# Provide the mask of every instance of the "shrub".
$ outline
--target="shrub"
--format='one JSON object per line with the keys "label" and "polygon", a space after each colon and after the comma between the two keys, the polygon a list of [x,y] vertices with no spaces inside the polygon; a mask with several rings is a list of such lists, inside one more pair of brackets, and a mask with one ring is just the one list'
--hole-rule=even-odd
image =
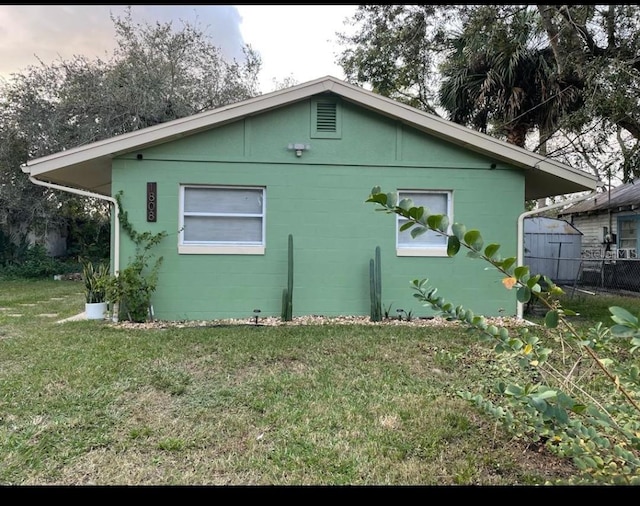
{"label": "shrub", "polygon": [[530,274],[528,266],[517,265],[515,257],[502,258],[499,252],[500,245],[492,243],[486,245],[480,231],[467,228],[459,223],[449,224],[447,216],[430,214],[428,209],[414,206],[410,198],[398,202],[397,194],[382,193],[379,187],[374,187],[367,201],[379,205],[388,213],[395,213],[409,220],[405,226],[415,236],[430,230],[447,237],[447,254],[452,257],[467,249],[467,256],[487,262],[501,274],[505,289],[514,290],[519,303],[527,303],[534,299],[545,307],[544,327],[520,327],[515,335],[511,329],[488,323],[485,317],[446,300],[424,279],[411,281],[414,296],[449,320],[457,320],[476,330],[482,340],[493,345],[499,379],[495,384],[479,384],[476,392],[460,391],[459,395],[485,412],[517,437],[571,459],[580,472],[571,483],[640,484],[640,367],[627,359],[640,348],[640,319],[622,307],[614,306],[608,308],[614,325],[607,327],[601,322],[586,330],[577,327],[570,318],[577,314],[561,305],[560,297],[564,292],[546,276]]}

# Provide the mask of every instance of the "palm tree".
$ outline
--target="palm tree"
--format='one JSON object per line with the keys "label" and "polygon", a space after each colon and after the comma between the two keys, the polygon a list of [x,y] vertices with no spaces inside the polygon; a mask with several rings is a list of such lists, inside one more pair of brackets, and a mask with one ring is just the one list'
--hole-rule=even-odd
{"label": "palm tree", "polygon": [[508,18],[500,19],[500,6],[487,6],[483,12],[475,17],[457,34],[450,40],[452,49],[448,60],[440,68],[443,78],[439,93],[440,104],[454,122],[467,125],[484,132],[506,137],[507,142],[524,147],[527,134],[538,128],[541,133],[541,144],[557,130],[559,121],[565,113],[579,105],[579,88],[558,80],[551,48],[542,46],[544,40],[538,28],[534,11],[523,9],[510,13]]}

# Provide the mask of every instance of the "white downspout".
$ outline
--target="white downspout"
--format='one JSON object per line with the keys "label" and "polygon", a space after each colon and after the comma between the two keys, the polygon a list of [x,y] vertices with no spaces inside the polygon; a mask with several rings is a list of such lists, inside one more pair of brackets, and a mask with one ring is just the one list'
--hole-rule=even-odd
{"label": "white downspout", "polygon": [[[584,200],[596,194],[595,190],[583,196],[575,199],[568,202],[564,201],[540,208],[525,212],[519,215],[517,225],[517,258],[516,265],[520,266],[524,265],[524,219],[529,216],[547,211],[556,208],[564,206],[568,207],[576,203]],[[517,319],[522,319],[524,304],[518,301],[517,304]]]}
{"label": "white downspout", "polygon": [[114,273],[117,277],[119,271],[120,231],[119,209],[115,198],[87,191],[64,186],[46,182],[37,179],[33,176],[29,174],[29,180],[34,184],[71,193],[107,201],[113,205],[114,213],[114,253],[113,257],[114,261]]}

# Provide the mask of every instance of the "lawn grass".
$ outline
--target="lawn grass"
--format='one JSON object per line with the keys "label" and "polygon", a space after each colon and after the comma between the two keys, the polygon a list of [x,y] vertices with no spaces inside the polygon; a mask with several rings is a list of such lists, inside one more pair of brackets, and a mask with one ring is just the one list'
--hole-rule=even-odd
{"label": "lawn grass", "polygon": [[570,463],[511,439],[456,394],[489,379],[494,373],[494,353],[463,328],[398,325],[303,325],[297,326],[213,325],[197,327],[132,328],[105,321],[59,321],[83,310],[84,300],[80,281],[0,281],[0,483],[6,485],[535,485],[566,478],[574,471]]}

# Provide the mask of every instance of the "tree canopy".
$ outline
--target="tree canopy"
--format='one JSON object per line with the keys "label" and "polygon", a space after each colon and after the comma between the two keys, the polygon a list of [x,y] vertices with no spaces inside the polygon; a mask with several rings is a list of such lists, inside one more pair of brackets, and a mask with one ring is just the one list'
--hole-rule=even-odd
{"label": "tree canopy", "polygon": [[638,155],[640,136],[640,30],[640,5],[509,5],[360,5],[352,19],[358,30],[350,36],[339,34],[342,51],[338,60],[350,82],[369,87],[379,93],[457,122],[561,159],[601,177],[611,170],[626,182],[640,175]]}
{"label": "tree canopy", "polygon": [[88,215],[101,209],[100,202],[93,202],[89,207],[68,204],[78,198],[68,194],[33,185],[21,171],[20,165],[30,159],[215,108],[258,95],[257,79],[261,66],[260,56],[249,46],[244,47],[245,61],[226,61],[199,25],[183,22],[180,28],[171,23],[134,23],[129,8],[122,17],[110,17],[115,27],[116,47],[109,59],[89,59],[83,56],[32,66],[0,83],[0,230],[6,235],[22,234],[44,224],[64,226],[81,212]]}

